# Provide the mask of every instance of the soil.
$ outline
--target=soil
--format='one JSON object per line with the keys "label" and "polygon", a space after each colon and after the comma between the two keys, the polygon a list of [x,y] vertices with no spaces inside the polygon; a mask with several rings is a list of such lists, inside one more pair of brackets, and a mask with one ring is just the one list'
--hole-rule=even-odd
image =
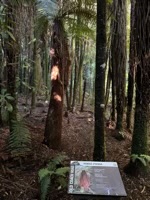
{"label": "soil", "polygon": [[[69,166],[70,160],[82,160],[87,161],[92,160],[93,148],[94,126],[94,119],[92,110],[87,106],[84,112],[75,111],[74,113],[69,113],[69,116],[63,118],[63,125],[62,144],[58,151],[50,149],[42,143],[46,116],[48,106],[45,104],[39,106],[31,113],[24,113],[22,108],[22,113],[30,131],[32,138],[32,145],[30,154],[26,155],[21,159],[14,158],[5,150],[6,140],[9,134],[8,127],[1,128],[0,133],[0,200],[37,200],[39,197],[38,170],[46,166],[47,162],[58,154],[63,153],[69,156],[65,164]],[[106,124],[106,150],[107,154],[106,159],[108,161],[114,161],[118,163],[121,175],[127,194],[127,198],[120,198],[123,200],[150,200],[150,176],[132,176],[124,173],[124,168],[129,162],[129,158],[131,147],[131,141],[132,139],[131,134],[125,131],[125,140],[120,141],[115,138],[114,124]],[[73,200],[73,197],[67,194],[67,189],[56,189],[52,187],[50,190],[50,195],[49,199],[54,200]]]}

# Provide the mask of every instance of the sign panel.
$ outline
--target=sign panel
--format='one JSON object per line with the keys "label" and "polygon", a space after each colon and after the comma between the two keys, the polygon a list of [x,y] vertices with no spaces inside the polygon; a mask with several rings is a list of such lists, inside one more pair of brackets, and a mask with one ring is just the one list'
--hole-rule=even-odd
{"label": "sign panel", "polygon": [[122,180],[120,174],[118,167],[118,164],[115,162],[103,162],[83,161],[71,161],[70,166],[70,173],[69,178],[68,193],[71,194],[75,194],[82,195],[80,194],[87,195],[93,195],[112,196],[127,196]]}

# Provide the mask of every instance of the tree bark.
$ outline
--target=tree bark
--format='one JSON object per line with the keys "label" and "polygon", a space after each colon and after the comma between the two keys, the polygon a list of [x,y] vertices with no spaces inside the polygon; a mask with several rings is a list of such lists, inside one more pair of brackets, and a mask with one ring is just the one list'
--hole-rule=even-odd
{"label": "tree bark", "polygon": [[93,159],[99,161],[105,160],[105,135],[104,120],[105,100],[105,76],[106,56],[106,2],[107,1],[103,0],[101,1],[97,1],[97,29],[96,48],[96,68],[95,87],[95,129],[94,142],[94,146]]}
{"label": "tree bark", "polygon": [[83,112],[84,108],[85,95],[86,91],[86,78],[84,81],[83,94],[82,99],[81,110],[79,111]]}
{"label": "tree bark", "polygon": [[121,133],[123,126],[124,103],[125,101],[125,81],[126,61],[126,0],[121,1],[119,0],[114,0],[113,5],[114,9],[114,13],[115,19],[113,19],[113,33],[112,42],[111,53],[113,62],[112,63],[112,70],[115,71],[115,77],[113,75],[113,82],[115,78],[116,87],[116,95],[117,115],[117,120],[116,129],[117,127],[119,133]]}
{"label": "tree bark", "polygon": [[69,55],[68,51],[67,40],[64,29],[62,21],[58,19],[55,19],[54,21],[52,38],[51,39],[52,43],[52,47],[50,51],[51,57],[52,55],[51,62],[51,89],[51,94],[48,112],[46,123],[43,143],[44,143],[50,147],[50,148],[57,149],[60,147],[61,143],[62,123],[63,104],[63,100],[64,88],[67,87],[67,80],[68,78],[64,76],[64,72],[68,71],[70,63],[69,60]]}
{"label": "tree bark", "polygon": [[135,0],[131,0],[131,11],[130,28],[131,26],[130,31],[130,47],[129,64],[128,81],[128,91],[127,100],[128,98],[127,105],[127,118],[126,116],[127,128],[130,129],[131,127],[131,118],[132,114],[133,98],[134,90],[135,74],[135,62],[134,55],[135,57],[134,40],[134,26],[133,28],[134,24],[134,20],[135,20],[134,16]]}
{"label": "tree bark", "polygon": [[[149,14],[150,2],[149,0],[141,1],[136,0],[135,9],[135,16],[136,20],[135,21],[134,30],[136,54],[137,63],[136,84],[136,100],[135,117],[134,128],[132,144],[132,149],[131,153],[139,156],[143,154],[146,155],[148,152],[148,129],[150,105],[150,51],[150,36],[149,31],[150,25],[150,21],[148,17]],[[140,164],[137,159],[136,161],[131,164],[133,164],[135,168],[139,168],[140,172],[142,172],[144,167],[144,164],[142,168],[141,166],[141,162]]]}

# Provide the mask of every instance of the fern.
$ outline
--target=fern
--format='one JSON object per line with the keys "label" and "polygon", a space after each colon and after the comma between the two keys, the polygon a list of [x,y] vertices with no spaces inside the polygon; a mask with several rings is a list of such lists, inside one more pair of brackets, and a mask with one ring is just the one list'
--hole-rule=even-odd
{"label": "fern", "polygon": [[51,185],[53,179],[54,180],[59,184],[59,189],[66,186],[67,185],[66,180],[66,173],[69,172],[69,167],[63,167],[57,168],[59,164],[61,165],[64,160],[67,159],[67,156],[63,155],[59,155],[54,158],[48,163],[47,168],[40,169],[38,173],[40,186],[41,196],[41,200],[46,200],[46,199],[48,195],[48,190]]}
{"label": "fern", "polygon": [[16,121],[12,121],[12,132],[11,132],[9,137],[8,140],[8,149],[14,157],[15,156],[19,156],[24,155],[28,152],[30,151],[31,138],[30,135],[29,131],[26,126],[24,122],[20,119],[19,119],[20,117],[18,116],[18,120]]}
{"label": "fern", "polygon": [[138,160],[146,167],[150,162],[150,156],[148,155],[143,154],[139,155],[135,154],[132,154],[131,157],[132,162],[136,162],[136,160]]}
{"label": "fern", "polygon": [[51,160],[53,161],[51,162],[55,163],[55,165],[61,164],[62,162],[68,158],[66,155],[59,155]]}
{"label": "fern", "polygon": [[46,176],[42,179],[40,183],[41,193],[41,200],[45,200],[47,196],[49,187],[51,182],[50,176],[48,175]]}
{"label": "fern", "polygon": [[56,175],[65,177],[65,174],[69,171],[69,167],[63,167],[56,169],[55,175],[56,173]]}

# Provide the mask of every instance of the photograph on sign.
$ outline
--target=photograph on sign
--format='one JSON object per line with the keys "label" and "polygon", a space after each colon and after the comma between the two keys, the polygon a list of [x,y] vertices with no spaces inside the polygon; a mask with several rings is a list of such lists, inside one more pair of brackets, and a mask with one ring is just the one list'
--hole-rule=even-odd
{"label": "photograph on sign", "polygon": [[69,180],[68,193],[71,194],[80,194],[95,195],[116,196],[126,196],[126,192],[121,178],[117,163],[115,162],[103,162],[75,161],[71,161],[70,166],[70,173]]}

